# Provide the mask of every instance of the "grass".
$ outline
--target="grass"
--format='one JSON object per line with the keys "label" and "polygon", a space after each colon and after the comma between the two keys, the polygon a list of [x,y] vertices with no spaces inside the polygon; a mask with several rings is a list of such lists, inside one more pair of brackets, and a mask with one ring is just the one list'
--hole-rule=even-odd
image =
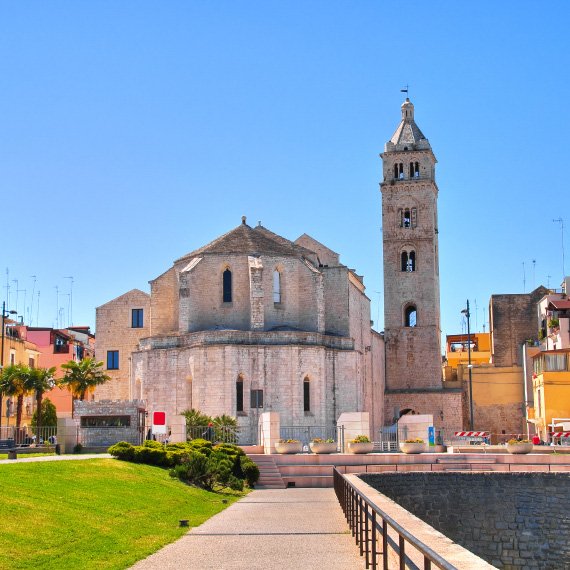
{"label": "grass", "polygon": [[179,519],[188,519],[191,527],[198,525],[239,498],[237,494],[216,494],[188,486],[169,476],[167,471],[154,467],[123,462],[111,459],[26,463],[0,466],[0,518],[2,529],[0,536],[0,569],[37,568],[59,570],[63,568],[84,569],[123,569],[178,538],[189,530],[178,527]]}

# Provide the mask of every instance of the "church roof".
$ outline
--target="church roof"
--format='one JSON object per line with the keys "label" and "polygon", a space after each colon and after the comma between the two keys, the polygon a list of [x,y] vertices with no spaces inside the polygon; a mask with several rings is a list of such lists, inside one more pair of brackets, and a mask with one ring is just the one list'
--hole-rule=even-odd
{"label": "church roof", "polygon": [[414,107],[407,97],[407,99],[402,105],[402,119],[396,130],[389,141],[395,145],[416,144],[421,140],[428,141],[415,122],[414,117]]}
{"label": "church roof", "polygon": [[177,260],[179,262],[190,258],[208,254],[225,254],[272,255],[302,257],[315,256],[313,252],[290,241],[274,233],[260,225],[254,228],[246,224],[245,215],[239,226],[200,248],[189,253]]}

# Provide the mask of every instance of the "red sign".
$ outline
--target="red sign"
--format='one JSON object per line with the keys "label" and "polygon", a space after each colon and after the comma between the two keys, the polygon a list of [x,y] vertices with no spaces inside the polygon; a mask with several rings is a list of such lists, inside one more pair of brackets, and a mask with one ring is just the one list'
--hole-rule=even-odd
{"label": "red sign", "polygon": [[160,412],[156,411],[154,412],[153,413],[153,425],[158,426],[165,426],[166,424],[166,413],[164,412]]}

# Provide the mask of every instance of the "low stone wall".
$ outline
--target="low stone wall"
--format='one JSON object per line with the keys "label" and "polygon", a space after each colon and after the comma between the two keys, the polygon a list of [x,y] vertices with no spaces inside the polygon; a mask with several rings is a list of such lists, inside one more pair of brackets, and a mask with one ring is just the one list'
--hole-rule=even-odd
{"label": "low stone wall", "polygon": [[570,474],[560,473],[411,473],[362,474],[362,480],[454,541],[475,553],[498,568],[510,569],[527,568],[570,568],[570,544],[567,539],[570,532]]}

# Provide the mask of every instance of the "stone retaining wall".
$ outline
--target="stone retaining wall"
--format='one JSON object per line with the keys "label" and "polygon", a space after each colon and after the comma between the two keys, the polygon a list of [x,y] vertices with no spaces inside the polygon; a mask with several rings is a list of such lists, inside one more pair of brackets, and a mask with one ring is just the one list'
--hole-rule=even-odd
{"label": "stone retaining wall", "polygon": [[527,568],[570,568],[570,544],[567,539],[570,532],[570,475],[562,473],[433,473],[363,474],[362,480],[453,540],[476,554],[498,568],[510,569]]}

